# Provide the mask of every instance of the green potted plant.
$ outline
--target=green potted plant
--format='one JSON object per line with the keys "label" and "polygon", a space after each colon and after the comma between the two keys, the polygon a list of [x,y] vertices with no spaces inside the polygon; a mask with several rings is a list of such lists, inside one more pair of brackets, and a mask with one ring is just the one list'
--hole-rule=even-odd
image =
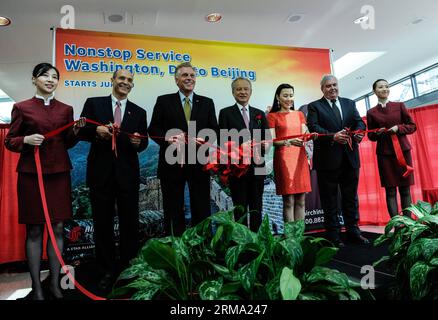
{"label": "green potted plant", "polygon": [[385,228],[385,233],[375,240],[374,245],[378,246],[384,243],[389,243],[389,256],[385,256],[374,264],[375,265],[386,261],[390,267],[394,270],[396,278],[395,283],[390,294],[390,298],[397,299],[412,299],[416,300],[425,299],[438,299],[438,202],[433,207],[427,202],[420,201],[405,209],[412,213],[416,218],[415,220],[410,217],[398,215],[392,218]]}
{"label": "green potted plant", "polygon": [[233,220],[233,212],[229,211],[216,214],[184,232],[181,237],[171,237],[152,239],[145,244],[137,258],[132,261],[131,266],[120,275],[112,293],[112,297],[129,297],[133,299],[222,300],[274,300],[279,299],[296,300],[361,299],[355,288],[359,285],[354,283],[343,273],[323,266],[335,255],[338,249],[333,247],[326,239],[304,236],[304,221],[299,221],[285,224],[284,235],[272,236],[268,218],[265,214],[261,227],[256,234],[240,223]]}

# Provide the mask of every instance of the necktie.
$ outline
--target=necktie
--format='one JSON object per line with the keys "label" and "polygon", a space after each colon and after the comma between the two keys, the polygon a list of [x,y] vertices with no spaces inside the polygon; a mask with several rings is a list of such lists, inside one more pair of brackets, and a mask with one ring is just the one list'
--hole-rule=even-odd
{"label": "necktie", "polygon": [[190,120],[191,114],[191,110],[190,101],[188,97],[185,97],[184,110],[185,117],[187,122],[191,121]]}
{"label": "necktie", "polygon": [[339,110],[336,104],[336,100],[331,100],[332,104],[332,110],[335,116],[335,118],[339,125],[342,126],[342,118]]}
{"label": "necktie", "polygon": [[249,129],[249,120],[246,108],[244,106],[242,109],[242,115],[247,129]]}
{"label": "necktie", "polygon": [[116,104],[116,106],[114,114],[114,124],[118,126],[119,128],[121,125],[121,105],[120,101],[117,101]]}

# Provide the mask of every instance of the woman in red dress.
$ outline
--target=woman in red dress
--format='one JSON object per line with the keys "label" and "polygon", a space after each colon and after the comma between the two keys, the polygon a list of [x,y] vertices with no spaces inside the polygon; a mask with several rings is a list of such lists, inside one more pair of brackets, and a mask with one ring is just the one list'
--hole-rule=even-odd
{"label": "woman in red dress", "polygon": [[[42,252],[42,244],[45,221],[39,190],[34,157],[34,147],[39,145],[43,176],[48,208],[57,244],[61,252],[63,248],[63,221],[70,218],[72,213],[71,198],[71,180],[70,176],[71,164],[67,150],[78,142],[76,136],[80,128],[85,125],[85,119],[81,119],[75,126],[54,137],[47,139],[42,135],[73,121],[73,108],[55,99],[54,92],[57,87],[59,79],[59,70],[47,63],[41,63],[34,67],[31,80],[36,87],[36,95],[31,99],[16,103],[13,107],[10,129],[5,140],[5,147],[11,151],[20,153],[20,157],[17,167],[18,177],[17,184],[19,219],[19,223],[26,224],[26,235],[25,250],[32,282],[32,292],[28,297],[35,300],[41,300],[45,299],[40,279],[40,264]],[[59,284],[60,265],[51,242],[48,240],[47,249],[50,272],[50,282],[48,294],[57,299],[62,298],[62,294]]]}
{"label": "woman in red dress", "polygon": [[[304,146],[304,140],[297,138],[274,142],[275,149],[274,154],[274,176],[276,187],[276,193],[283,196],[283,214],[285,222],[299,220],[303,220],[305,215],[305,193],[311,191],[311,187],[309,166]],[[295,111],[293,107],[294,97],[294,87],[288,84],[281,84],[276,91],[273,105],[267,118],[271,133],[273,139],[300,134],[308,132],[304,115],[301,111]]]}
{"label": "woman in red dress", "polygon": [[[367,124],[369,129],[376,129],[380,128],[381,130],[375,133],[368,133],[368,136],[371,141],[377,141],[377,145],[376,150],[381,186],[385,188],[386,194],[386,200],[388,211],[391,217],[398,214],[397,191],[397,186],[399,190],[402,210],[408,207],[411,203],[410,185],[414,185],[414,178],[412,172],[408,177],[403,177],[404,169],[398,163],[390,135],[396,134],[400,143],[404,157],[408,165],[412,166],[411,146],[407,137],[408,134],[413,134],[416,130],[416,126],[402,102],[391,102],[388,100],[390,91],[388,82],[382,78],[373,83],[373,90],[378,98],[378,105],[367,111]],[[382,132],[389,128],[389,132]]]}

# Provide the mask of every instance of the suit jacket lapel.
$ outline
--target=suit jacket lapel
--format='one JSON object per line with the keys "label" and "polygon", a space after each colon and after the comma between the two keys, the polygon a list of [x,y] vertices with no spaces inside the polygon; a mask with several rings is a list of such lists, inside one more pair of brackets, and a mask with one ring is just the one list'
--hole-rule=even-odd
{"label": "suit jacket lapel", "polygon": [[177,113],[175,113],[179,119],[179,120],[183,125],[183,129],[184,127],[186,132],[188,129],[187,122],[185,116],[183,107],[182,102],[180,98],[179,92],[177,92],[174,97],[175,99],[175,104],[174,102],[175,107],[173,108],[177,109],[174,111]]}
{"label": "suit jacket lapel", "polygon": [[192,108],[191,113],[190,120],[196,120],[196,117],[199,111],[200,107],[200,100],[196,94],[193,94]]}
{"label": "suit jacket lapel", "polygon": [[255,112],[254,108],[253,108],[248,105],[249,115],[249,128],[250,130],[253,129],[254,125],[254,123],[253,119],[255,119]]}
{"label": "suit jacket lapel", "polygon": [[342,126],[344,129],[344,123],[346,123],[346,118],[348,110],[347,109],[345,103],[341,98],[338,98],[339,102],[341,106],[342,112]]}
{"label": "suit jacket lapel", "polygon": [[[105,122],[107,118],[108,120],[108,122],[114,123],[114,117],[112,101],[111,95],[107,97],[105,102],[103,106],[103,118]],[[103,123],[105,124],[107,123]]]}
{"label": "suit jacket lapel", "polygon": [[126,105],[121,125],[121,129],[122,128],[126,130],[129,126],[132,112],[132,108],[131,103],[128,99]]}

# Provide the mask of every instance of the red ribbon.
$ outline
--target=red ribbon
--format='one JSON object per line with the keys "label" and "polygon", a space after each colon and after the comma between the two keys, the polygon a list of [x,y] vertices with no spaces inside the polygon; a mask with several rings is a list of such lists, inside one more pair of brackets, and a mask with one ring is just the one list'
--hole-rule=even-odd
{"label": "red ribbon", "polygon": [[404,156],[403,153],[398,137],[396,134],[391,134],[391,137],[396,156],[398,162],[400,166],[401,166],[406,170],[403,174],[404,178],[408,177],[415,170],[410,166],[408,165]]}
{"label": "red ribbon", "polygon": [[[39,151],[39,147],[35,145],[34,151],[36,168],[37,170],[38,182],[43,209],[46,223],[51,242],[56,254],[57,258],[66,274],[76,287],[85,295],[93,300],[106,300],[106,298],[101,297],[94,294],[84,288],[81,284],[76,281],[74,277],[70,272],[65,263],[59,250],[54,234],[48,210],[46,197],[43,178]],[[65,130],[68,126],[64,128]],[[62,131],[61,129],[58,133]]]}

